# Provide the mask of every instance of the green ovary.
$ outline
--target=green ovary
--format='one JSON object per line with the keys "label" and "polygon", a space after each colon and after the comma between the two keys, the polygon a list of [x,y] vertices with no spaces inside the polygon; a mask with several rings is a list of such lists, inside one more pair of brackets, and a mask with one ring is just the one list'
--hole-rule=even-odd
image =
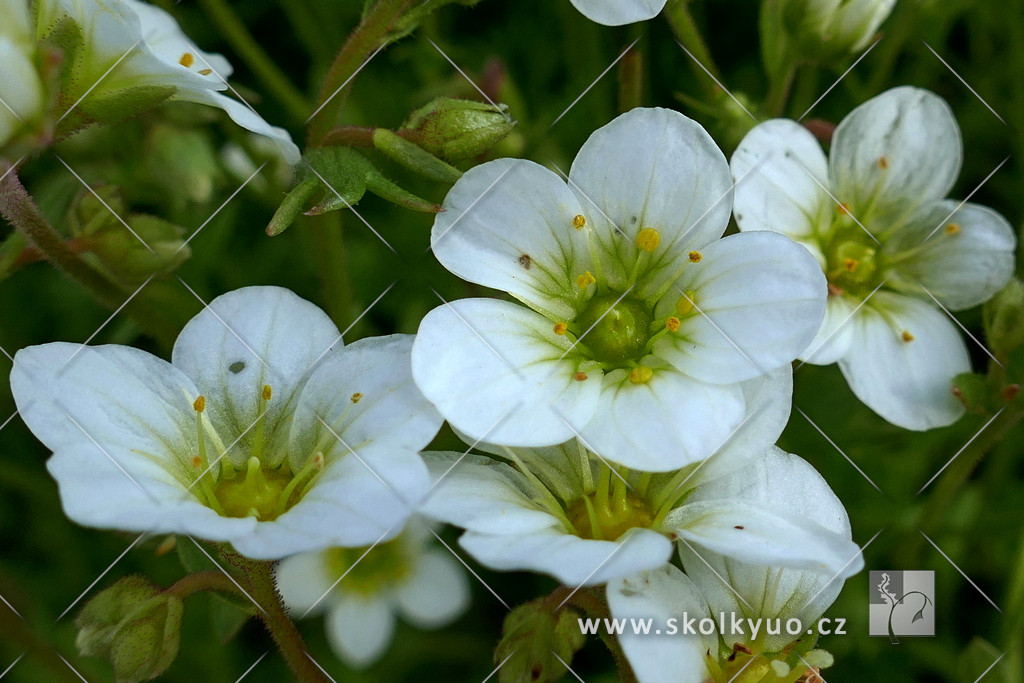
{"label": "green ovary", "polygon": [[650,338],[650,327],[654,319],[649,306],[637,300],[610,295],[600,295],[592,298],[585,309],[576,320],[576,324],[584,334],[581,341],[591,352],[595,360],[611,363],[619,363],[631,360],[638,360],[645,355],[645,348]]}
{"label": "green ovary", "polygon": [[655,513],[648,501],[644,498],[630,492],[623,498],[604,500],[594,494],[589,494],[570,503],[566,509],[567,518],[581,538],[597,540],[616,540],[632,528],[648,528],[654,523]]}
{"label": "green ovary", "polygon": [[880,282],[881,268],[880,247],[869,235],[857,227],[855,232],[851,230],[839,232],[826,246],[825,253],[827,261],[827,269],[826,274],[829,284],[843,293],[850,293],[856,295],[866,295]]}
{"label": "green ovary", "polygon": [[282,501],[282,497],[293,477],[286,469],[268,470],[261,467],[257,470],[242,471],[236,479],[218,481],[214,487],[214,493],[222,508],[224,517],[243,517],[254,516],[262,521],[274,520],[288,508],[287,501]]}
{"label": "green ovary", "polygon": [[346,591],[371,594],[401,581],[409,576],[412,570],[411,557],[407,542],[400,537],[392,541],[376,545],[368,551],[366,547],[356,548],[332,548],[326,551],[325,558],[328,574],[333,582],[344,575],[344,580],[340,584]]}

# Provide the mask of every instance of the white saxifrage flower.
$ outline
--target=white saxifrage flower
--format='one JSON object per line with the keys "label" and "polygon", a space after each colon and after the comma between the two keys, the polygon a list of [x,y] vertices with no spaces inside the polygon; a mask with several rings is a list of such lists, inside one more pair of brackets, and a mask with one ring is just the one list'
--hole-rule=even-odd
{"label": "white saxifrage flower", "polygon": [[439,629],[457,619],[470,605],[470,590],[464,569],[452,554],[431,542],[433,537],[427,525],[414,518],[398,538],[372,547],[346,548],[337,547],[287,558],[278,565],[276,572],[277,587],[294,617],[324,614],[328,640],[338,657],[354,668],[365,668],[381,658],[392,640],[398,616],[421,629]]}
{"label": "white saxifrage flower", "polygon": [[478,562],[496,570],[530,570],[549,574],[568,585],[593,585],[665,564],[671,557],[673,541],[678,538],[729,556],[753,562],[839,571],[857,549],[847,539],[781,508],[749,502],[741,496],[708,496],[695,503],[696,492],[747,467],[750,460],[773,444],[787,421],[790,403],[791,378],[788,366],[768,376],[743,383],[753,415],[709,460],[666,473],[652,473],[611,466],[577,439],[549,448],[515,448],[481,444],[476,446],[501,459],[454,453],[428,453],[424,455],[437,484],[420,509],[423,514],[466,529],[459,542]]}
{"label": "white saxifrage flower", "polygon": [[157,533],[180,533],[232,544],[239,553],[258,559],[271,559],[336,545],[367,545],[388,534],[395,535],[429,486],[428,473],[418,453],[435,435],[443,420],[415,388],[409,370],[410,336],[365,339],[344,348],[337,328],[323,311],[287,290],[274,287],[248,287],[218,297],[183,329],[174,346],[171,363],[131,347],[52,343],[19,350],[11,376],[12,391],[21,416],[36,436],[54,453],[47,466],[59,486],[65,512],[72,520],[87,526]]}
{"label": "white saxifrage flower", "polygon": [[131,97],[133,89],[143,98],[146,90],[172,89],[171,99],[197,103],[222,109],[241,127],[273,140],[285,159],[292,164],[299,162],[300,152],[285,129],[271,126],[248,106],[219,92],[228,89],[227,81],[234,69],[222,55],[204,52],[186,36],[172,16],[161,8],[136,0],[41,0],[37,3],[36,35],[39,40],[51,39],[67,51],[72,50],[74,84],[80,91],[62,93],[66,106],[89,109],[94,102],[102,112],[104,101],[115,102],[120,98]]}
{"label": "white saxifrage flower", "polygon": [[589,19],[597,23],[609,26],[617,26],[633,23],[650,19],[658,15],[666,5],[667,0],[571,0],[573,6]]}
{"label": "white saxifrage flower", "polygon": [[819,267],[800,245],[772,232],[722,237],[731,211],[731,184],[726,160],[709,135],[695,122],[672,110],[635,108],[594,133],[578,153],[566,182],[553,172],[526,160],[501,159],[470,169],[452,188],[433,227],[432,248],[443,265],[464,279],[506,292],[523,304],[485,298],[459,300],[433,310],[422,321],[413,352],[413,373],[418,386],[455,428],[472,438],[515,447],[550,446],[580,436],[605,458],[633,469],[671,471],[706,458],[748,413],[740,383],[790,363],[807,345],[822,321],[826,289]]}
{"label": "white saxifrage flower", "polygon": [[0,0],[0,17],[4,18],[0,30],[0,62],[3,66],[3,75],[0,79],[0,148],[25,124],[38,115],[42,108],[43,96],[42,87],[35,62],[36,47],[31,28],[28,0]]}
{"label": "white saxifrage flower", "polygon": [[804,244],[818,259],[830,283],[825,322],[803,356],[809,362],[822,365],[836,362],[857,397],[889,422],[910,429],[921,430],[953,423],[965,410],[951,393],[951,379],[970,368],[967,350],[954,321],[941,309],[960,310],[980,304],[998,292],[1013,274],[1015,241],[1013,229],[1001,215],[982,205],[945,199],[960,172],[963,140],[948,104],[932,93],[912,87],[898,87],[868,101],[849,114],[836,129],[828,159],[811,133],[792,120],[773,120],[755,127],[742,142],[731,161],[738,183],[735,201],[736,220],[744,231],[777,230]]}

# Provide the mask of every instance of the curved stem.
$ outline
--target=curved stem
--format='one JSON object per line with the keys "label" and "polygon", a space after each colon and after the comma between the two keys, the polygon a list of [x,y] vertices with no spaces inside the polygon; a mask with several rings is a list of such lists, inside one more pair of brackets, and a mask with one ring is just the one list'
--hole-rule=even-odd
{"label": "curved stem", "polygon": [[663,11],[673,32],[680,43],[692,56],[695,63],[691,65],[695,74],[708,93],[712,95],[717,95],[717,86],[714,81],[721,82],[720,71],[715,63],[708,47],[688,7],[690,0],[671,0]]}
{"label": "curved stem", "polygon": [[165,593],[182,600],[196,593],[214,590],[245,598],[244,594],[230,578],[220,570],[215,569],[188,574],[164,590]]}

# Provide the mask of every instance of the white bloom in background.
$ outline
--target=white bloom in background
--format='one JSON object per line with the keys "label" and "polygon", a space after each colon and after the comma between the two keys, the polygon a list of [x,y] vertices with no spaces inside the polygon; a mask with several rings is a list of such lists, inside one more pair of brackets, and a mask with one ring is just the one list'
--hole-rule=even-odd
{"label": "white bloom in background", "polygon": [[862,51],[874,38],[879,28],[895,7],[895,0],[782,0],[787,20],[795,24],[794,33],[814,42],[816,49],[848,53]]}
{"label": "white bloom in background", "polygon": [[959,129],[947,104],[932,93],[912,87],[898,87],[868,101],[849,114],[836,129],[828,159],[811,133],[794,121],[774,120],[758,125],[743,139],[732,160],[732,171],[738,180],[734,211],[742,231],[777,230],[804,244],[818,259],[829,281],[829,295],[824,323],[803,357],[816,364],[837,363],[857,397],[889,422],[910,429],[921,430],[953,423],[965,410],[950,392],[953,376],[971,370],[967,350],[954,321],[941,309],[960,310],[980,304],[998,292],[1013,274],[1015,241],[1013,229],[1001,215],[983,206],[944,199],[961,171],[962,145]]}
{"label": "white bloom in background", "polygon": [[47,466],[58,483],[65,512],[72,520],[87,526],[155,533],[180,533],[232,544],[239,553],[258,559],[271,559],[336,545],[366,545],[387,534],[397,534],[430,483],[418,451],[431,440],[443,420],[415,388],[409,370],[410,337],[402,335],[362,340],[344,348],[337,328],[323,311],[287,290],[274,287],[248,287],[218,297],[183,329],[175,344],[170,363],[132,347],[52,343],[19,350],[11,376],[12,391],[21,416],[36,436],[54,453]]}
{"label": "white bloom in background", "polygon": [[[36,34],[39,39],[57,35],[62,25],[70,21],[79,27],[83,42],[76,46],[80,53],[75,55],[75,83],[82,92],[64,93],[68,109],[88,92],[87,98],[95,102],[122,97],[133,89],[174,88],[171,99],[208,105],[224,110],[233,121],[244,128],[274,140],[285,159],[292,164],[299,162],[300,152],[285,130],[270,125],[244,103],[222,94],[234,69],[222,55],[204,52],[184,34],[174,18],[161,8],[136,0],[41,0],[37,3]],[[54,37],[58,44],[66,48],[65,38]]]}
{"label": "white bloom in background", "polygon": [[398,538],[372,547],[346,548],[336,547],[286,558],[276,568],[277,588],[295,618],[324,614],[328,640],[337,656],[353,668],[364,668],[374,663],[385,653],[393,637],[398,615],[420,629],[436,629],[450,624],[468,608],[471,596],[465,570],[451,553],[430,542],[433,538],[428,526],[414,518]]}
{"label": "white bloom in background", "polygon": [[0,29],[0,62],[3,66],[3,74],[0,78],[0,148],[4,145],[22,125],[40,113],[43,100],[42,88],[35,62],[35,41],[31,30],[28,0],[0,0],[0,17],[4,17]]}
{"label": "white bloom in background", "polygon": [[571,0],[573,6],[589,19],[597,23],[609,26],[617,26],[651,19],[660,13],[666,4],[668,0]]}
{"label": "white bloom in background", "polygon": [[555,445],[579,436],[607,459],[634,469],[672,471],[706,458],[748,414],[740,384],[789,363],[807,346],[820,324],[826,296],[825,280],[813,258],[790,240],[769,232],[721,237],[729,220],[732,193],[727,162],[709,135],[694,121],[667,109],[635,109],[595,132],[578,153],[566,182],[556,174],[528,160],[502,159],[472,168],[452,187],[432,230],[432,249],[443,265],[466,280],[509,293],[525,305],[489,298],[463,299],[434,309],[422,321],[413,351],[413,373],[418,386],[454,427],[475,440],[526,447]]}
{"label": "white bloom in background", "polygon": [[502,459],[454,453],[428,453],[424,455],[437,484],[420,509],[423,514],[466,529],[459,543],[480,563],[497,570],[529,570],[550,574],[566,585],[593,585],[665,564],[671,557],[673,540],[680,539],[729,556],[753,562],[838,571],[858,550],[847,540],[780,507],[756,504],[738,496],[707,496],[695,503],[696,492],[741,470],[776,439],[787,421],[790,404],[791,378],[789,367],[743,385],[753,412],[749,420],[709,460],[668,473],[651,473],[610,466],[577,439],[550,448],[513,448],[482,444],[476,446]]}

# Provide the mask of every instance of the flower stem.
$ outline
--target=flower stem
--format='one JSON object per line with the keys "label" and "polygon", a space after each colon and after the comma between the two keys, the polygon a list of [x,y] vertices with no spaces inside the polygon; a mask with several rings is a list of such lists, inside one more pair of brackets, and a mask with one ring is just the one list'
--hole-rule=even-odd
{"label": "flower stem", "polygon": [[[551,605],[558,605],[567,600],[567,604],[582,611],[591,619],[605,619],[611,617],[606,598],[597,589],[583,588],[573,589],[563,586],[559,586],[544,600]],[[616,637],[604,631],[599,629],[601,639],[609,650],[614,658],[620,683],[639,683],[621,646]]]}
{"label": "flower stem", "polygon": [[199,3],[215,28],[223,35],[231,46],[259,79],[287,109],[291,117],[299,121],[305,120],[314,110],[303,94],[277,66],[252,36],[242,21],[225,0],[199,0]]}
{"label": "flower stem", "polygon": [[198,592],[211,591],[218,591],[235,595],[244,598],[244,594],[230,578],[219,569],[202,571],[187,575],[168,587],[164,592],[182,600]]}
{"label": "flower stem", "polygon": [[709,94],[715,97],[718,93],[717,86],[714,81],[721,81],[720,71],[715,63],[708,47],[689,9],[689,0],[672,0],[666,6],[663,12],[675,36],[680,43],[693,57],[691,66],[698,80]]}
{"label": "flower stem", "polygon": [[798,65],[792,64],[785,71],[772,77],[764,107],[769,116],[774,117],[784,116],[787,104],[798,69]]}

